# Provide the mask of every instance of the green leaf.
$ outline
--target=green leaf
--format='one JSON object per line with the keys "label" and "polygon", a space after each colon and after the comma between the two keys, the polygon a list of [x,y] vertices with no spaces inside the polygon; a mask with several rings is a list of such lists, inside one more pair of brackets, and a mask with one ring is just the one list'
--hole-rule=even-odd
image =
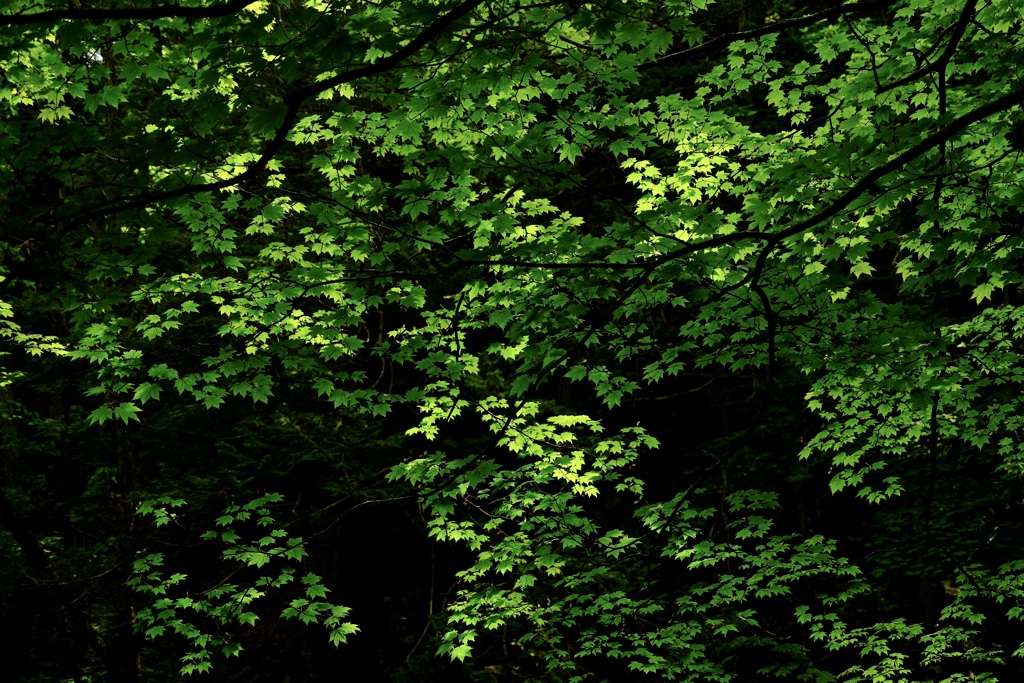
{"label": "green leaf", "polygon": [[113,417],[119,419],[127,425],[130,421],[139,421],[138,415],[142,410],[132,402],[123,402],[113,409]]}

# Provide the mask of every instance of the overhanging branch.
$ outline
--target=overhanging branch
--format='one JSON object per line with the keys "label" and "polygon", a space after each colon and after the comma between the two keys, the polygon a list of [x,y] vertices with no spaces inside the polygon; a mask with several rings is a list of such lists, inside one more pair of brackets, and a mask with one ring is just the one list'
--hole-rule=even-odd
{"label": "overhanging branch", "polygon": [[947,46],[942,55],[927,66],[914,72],[903,78],[882,87],[878,90],[879,94],[904,86],[922,78],[931,73],[943,71],[951,60],[965,33],[968,25],[974,18],[977,0],[967,0],[954,27]]}
{"label": "overhanging branch", "polygon": [[[486,260],[462,261],[468,265],[503,265],[530,268],[556,269],[589,268],[650,270],[670,261],[695,253],[749,239],[760,240],[767,243],[750,275],[760,272],[768,256],[783,240],[804,232],[836,216],[872,188],[883,178],[945,143],[974,123],[1024,103],[1024,87],[996,99],[953,120],[930,136],[865,174],[860,181],[821,211],[777,232],[744,231],[719,236],[687,245],[650,260],[625,263],[580,262],[574,263],[534,263],[503,259],[490,261]],[[737,287],[754,281],[749,274]]]}
{"label": "overhanging branch", "polygon": [[644,70],[668,65],[686,58],[691,58],[720,48],[738,40],[747,40],[791,29],[808,27],[822,21],[861,11],[890,7],[892,0],[869,0],[864,2],[845,4],[818,12],[776,22],[754,29],[723,34],[698,45],[665,55],[655,61],[642,65],[639,69]]}
{"label": "overhanging branch", "polygon": [[775,243],[803,232],[835,216],[850,205],[883,178],[950,140],[969,126],[993,115],[1010,109],[1024,102],[1024,88],[1011,92],[952,121],[932,135],[906,150],[889,161],[867,173],[862,179],[833,203],[818,213],[783,230],[769,237]]}
{"label": "overhanging branch", "polygon": [[0,27],[7,26],[53,23],[64,21],[78,21],[99,22],[115,20],[136,20],[143,21],[168,18],[177,18],[194,19],[222,17],[237,13],[250,4],[254,0],[230,0],[222,4],[205,7],[194,7],[182,6],[175,3],[146,8],[115,9],[77,9],[59,10],[0,16]]}
{"label": "overhanging branch", "polygon": [[202,192],[219,190],[243,183],[256,177],[280,151],[297,120],[303,104],[311,98],[336,86],[383,73],[393,69],[443,33],[454,23],[481,4],[485,0],[465,0],[443,15],[399,51],[373,64],[351,70],[332,78],[290,92],[282,98],[286,109],[282,122],[278,127],[273,138],[267,143],[260,157],[243,172],[235,176],[214,182],[188,185],[173,190],[125,198],[106,206],[93,209],[75,217],[71,225],[78,225],[85,221],[112,214],[143,208],[154,203]]}

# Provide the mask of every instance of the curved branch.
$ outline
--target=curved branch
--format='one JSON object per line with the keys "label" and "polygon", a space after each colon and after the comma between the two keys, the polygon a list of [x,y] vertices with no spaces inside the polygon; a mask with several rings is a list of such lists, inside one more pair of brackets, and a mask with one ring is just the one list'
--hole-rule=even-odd
{"label": "curved branch", "polygon": [[1007,110],[1024,103],[1024,88],[1011,92],[952,121],[932,135],[906,150],[889,161],[867,173],[863,178],[834,202],[818,213],[770,236],[773,243],[801,233],[833,217],[846,208],[888,174],[892,173],[934,149],[941,146],[968,127],[993,115]]}
{"label": "curved branch", "polygon": [[[757,287],[770,255],[784,239],[797,235],[833,217],[846,208],[882,178],[934,148],[942,146],[958,133],[968,126],[992,115],[1024,103],[1024,89],[1010,93],[951,122],[931,137],[924,140],[868,174],[830,206],[820,212],[781,231],[770,236],[767,243],[758,254],[754,267],[741,281],[730,287],[729,291],[745,286]],[[749,234],[736,232],[733,236]]]}
{"label": "curved branch", "polygon": [[642,65],[639,69],[644,70],[661,66],[686,58],[692,57],[715,50],[735,41],[746,40],[784,31],[788,29],[808,27],[825,20],[843,16],[849,13],[880,8],[887,8],[892,4],[892,0],[868,0],[864,2],[844,4],[822,11],[776,22],[756,29],[727,33],[713,38],[705,42],[683,50],[665,55],[655,61]]}
{"label": "curved branch", "polygon": [[58,22],[67,20],[100,22],[114,20],[150,20],[168,18],[181,18],[192,19],[224,17],[238,12],[248,5],[252,4],[252,0],[230,0],[222,4],[206,7],[190,7],[178,5],[177,3],[147,8],[115,9],[79,9],[57,10],[5,16],[0,16],[0,27],[8,26]]}
{"label": "curved branch", "polygon": [[648,272],[661,265],[681,257],[748,239],[756,239],[766,242],[755,267],[743,280],[730,288],[731,290],[757,281],[770,254],[783,240],[806,231],[836,216],[872,188],[883,178],[950,140],[969,126],[988,117],[1024,103],[1024,88],[1011,92],[952,121],[930,136],[867,173],[863,178],[829,205],[817,213],[775,233],[748,231],[731,233],[693,243],[646,261],[622,263],[581,262],[571,263],[533,263],[507,259],[489,260],[462,260],[464,265],[504,265],[527,268],[562,269],[584,268],[625,269],[638,269]]}
{"label": "curved branch", "polygon": [[[374,64],[356,68],[332,78],[291,91],[284,96],[285,114],[273,137],[266,145],[260,157],[241,173],[226,179],[208,183],[192,184],[168,191],[125,198],[119,203],[94,209],[76,217],[71,225],[77,225],[87,220],[125,211],[142,208],[151,204],[200,192],[219,190],[246,182],[260,174],[281,149],[297,120],[303,104],[309,99],[336,86],[392,70],[427,44],[438,37],[459,19],[481,4],[485,0],[466,0],[447,12],[401,49],[390,56],[381,59]],[[70,227],[60,232],[66,232]]]}
{"label": "curved branch", "polygon": [[952,58],[966,31],[967,26],[974,19],[977,0],[968,0],[965,5],[954,27],[947,46],[942,55],[923,69],[918,70],[901,79],[880,88],[877,92],[881,94],[911,83],[922,78],[931,73],[944,70]]}

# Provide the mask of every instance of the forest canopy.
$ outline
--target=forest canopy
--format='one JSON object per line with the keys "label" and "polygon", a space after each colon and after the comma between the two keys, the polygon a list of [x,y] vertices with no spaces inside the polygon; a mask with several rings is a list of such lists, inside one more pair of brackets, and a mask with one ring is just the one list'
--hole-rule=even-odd
{"label": "forest canopy", "polygon": [[172,681],[187,673],[222,681],[486,681],[901,682],[1014,681],[1024,673],[1024,318],[1019,284],[1024,266],[1024,9],[1017,0],[794,2],[790,0],[496,0],[92,2],[0,0],[0,677],[19,683]]}

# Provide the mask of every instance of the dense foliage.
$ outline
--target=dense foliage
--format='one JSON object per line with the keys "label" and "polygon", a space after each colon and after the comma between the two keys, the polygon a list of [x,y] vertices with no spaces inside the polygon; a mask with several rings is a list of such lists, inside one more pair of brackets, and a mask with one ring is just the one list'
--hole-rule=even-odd
{"label": "dense foliage", "polygon": [[1024,258],[1024,14],[1017,0],[910,0],[796,4],[788,0],[602,0],[598,2],[242,0],[148,3],[3,0],[0,4],[0,454],[0,669],[5,680],[134,683],[208,672],[220,681],[390,680],[399,681],[1012,681],[1024,671],[1024,316],[1019,290]]}

